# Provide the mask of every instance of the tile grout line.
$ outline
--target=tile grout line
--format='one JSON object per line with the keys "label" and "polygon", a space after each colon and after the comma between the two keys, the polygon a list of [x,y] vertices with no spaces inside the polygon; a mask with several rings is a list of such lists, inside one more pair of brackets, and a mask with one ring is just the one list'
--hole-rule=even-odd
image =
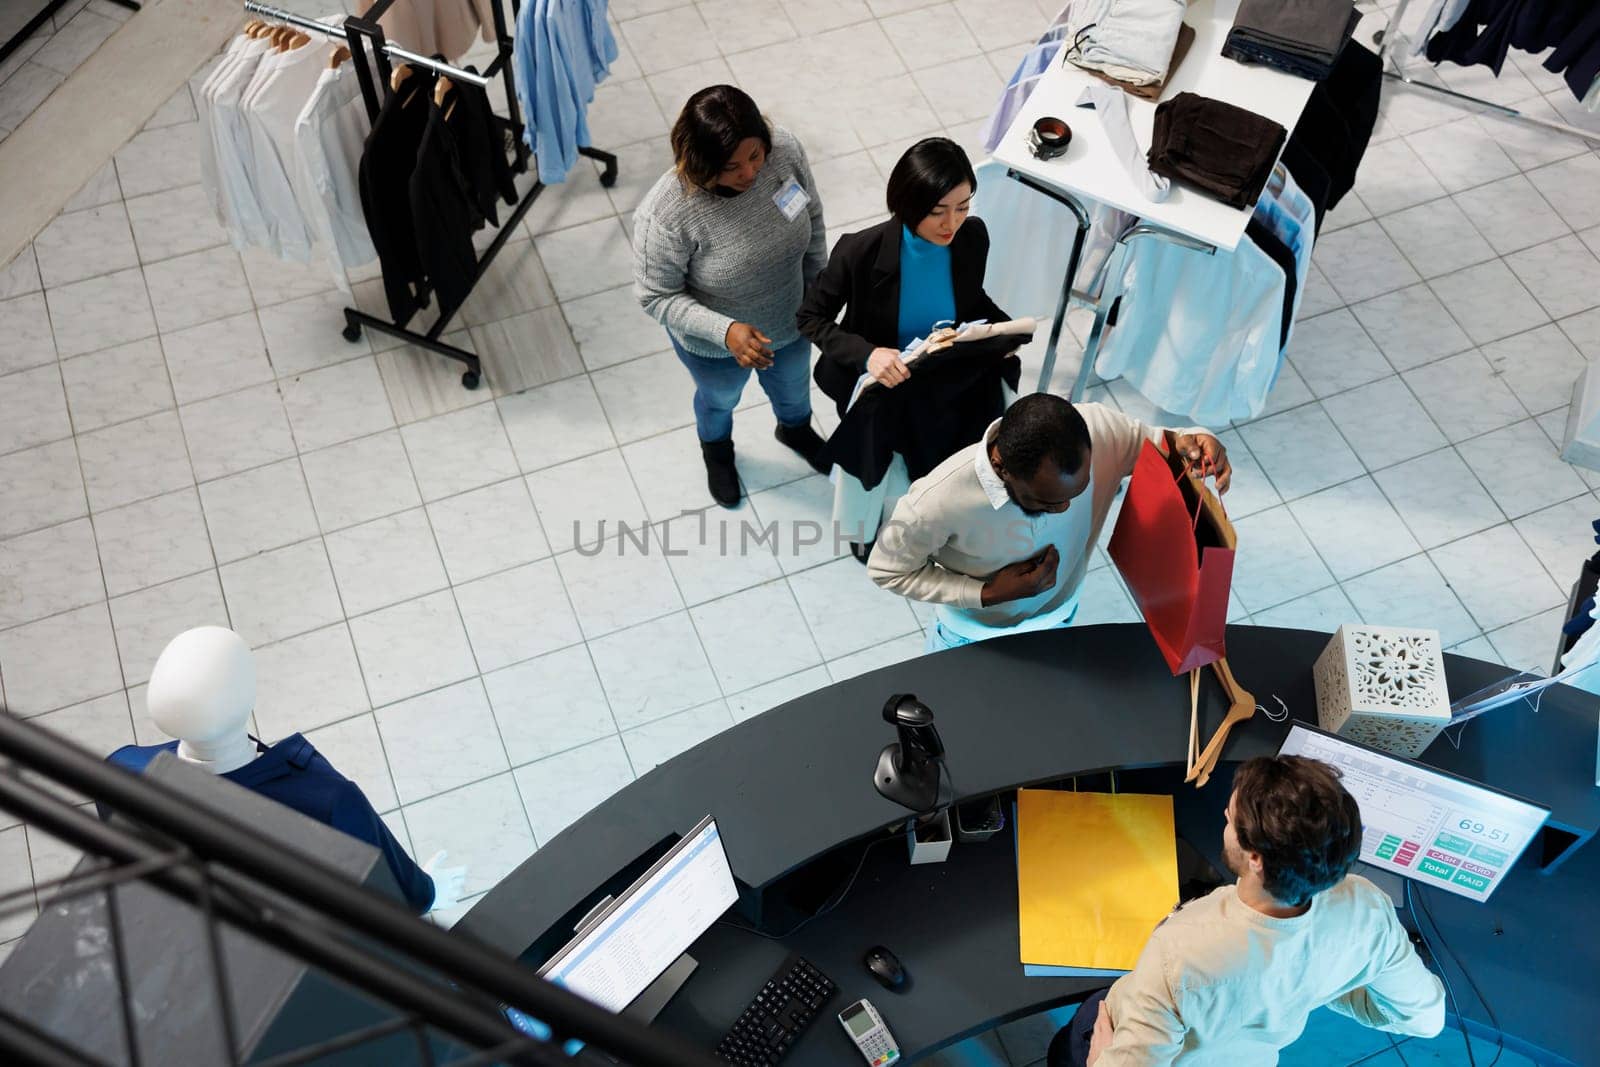
{"label": "tile grout line", "polygon": [[[558,562],[546,528],[544,517],[540,513],[531,488],[527,483],[528,474],[524,473],[518,476],[523,484],[523,488],[534,514],[534,519],[547,546],[553,548],[549,558],[557,581],[560,585],[567,608],[576,627],[579,639],[574,645],[562,646],[566,648],[571,648],[578,644],[583,646],[586,659],[600,690],[601,697],[605,702],[607,713],[611,720],[613,733],[627,760],[631,771],[633,771],[633,761],[622,738],[620,726],[617,720],[611,694],[607,691],[592,649],[590,648],[588,636],[585,632],[576,606],[576,602],[571,594],[570,588]],[[534,841],[536,849],[544,847],[545,842],[540,841],[538,832],[534,829],[533,820],[527,809],[527,799],[513,767],[512,772],[512,783],[519,801],[523,805],[524,817],[529,826],[530,836]],[[497,424],[520,471],[521,463],[512,440],[509,428],[506,424],[504,413],[499,404],[499,398],[494,398],[494,404]],[[500,735],[502,746],[506,748],[507,758],[509,763],[509,748],[505,745],[503,729],[500,724],[499,717],[494,708],[494,701],[488,696],[486,684],[485,695],[490,707],[491,716],[495,722],[497,731]],[[543,263],[535,247],[533,251],[543,270]],[[539,656],[517,662],[522,663],[531,662]],[[561,650],[552,650],[541,655],[548,655]],[[468,643],[471,648],[470,630],[468,631]],[[512,664],[500,669],[507,669],[518,664]],[[589,388],[594,391],[592,380]],[[465,621],[463,616],[462,623],[465,630]],[[460,610],[459,601],[457,601],[458,613]],[[596,399],[598,404],[599,398],[596,390]],[[605,408],[601,404],[602,416]],[[452,596],[454,599],[454,590],[452,586]],[[621,460],[620,445],[618,451]],[[595,740],[604,741],[604,737]],[[636,771],[633,778],[637,778]],[[480,682],[483,677],[480,673]],[[584,744],[595,743],[591,741]],[[624,469],[626,465],[624,460]]]}

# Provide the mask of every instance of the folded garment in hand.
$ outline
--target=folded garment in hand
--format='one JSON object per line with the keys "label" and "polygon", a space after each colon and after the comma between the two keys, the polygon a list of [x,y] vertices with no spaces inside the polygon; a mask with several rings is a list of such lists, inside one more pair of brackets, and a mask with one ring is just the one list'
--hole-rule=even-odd
{"label": "folded garment in hand", "polygon": [[1153,173],[1186,181],[1236,209],[1253,205],[1262,191],[1287,137],[1282,125],[1246,109],[1186,91],[1157,106],[1148,161]]}
{"label": "folded garment in hand", "polygon": [[1087,70],[1101,71],[1115,80],[1135,85],[1145,85],[1165,81],[1186,8],[1186,0],[1079,0],[1070,17],[1064,54],[1069,61]]}
{"label": "folded garment in hand", "polygon": [[1222,54],[1241,62],[1267,65],[1318,81],[1325,76],[1351,36],[1361,17],[1350,0],[1242,0],[1233,25],[1223,47]]}

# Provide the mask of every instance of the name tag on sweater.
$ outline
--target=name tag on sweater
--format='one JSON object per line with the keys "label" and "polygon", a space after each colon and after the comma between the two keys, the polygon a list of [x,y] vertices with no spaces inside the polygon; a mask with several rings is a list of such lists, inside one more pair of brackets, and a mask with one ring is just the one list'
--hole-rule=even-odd
{"label": "name tag on sweater", "polygon": [[809,196],[797,182],[792,179],[785,187],[773,195],[773,201],[787,220],[792,221],[799,216],[809,203]]}

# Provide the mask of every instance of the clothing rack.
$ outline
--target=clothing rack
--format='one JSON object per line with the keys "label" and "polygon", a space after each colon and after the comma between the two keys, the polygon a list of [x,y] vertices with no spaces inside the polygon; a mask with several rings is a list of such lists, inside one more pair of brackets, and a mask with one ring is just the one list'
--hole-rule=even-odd
{"label": "clothing rack", "polygon": [[[445,62],[416,53],[388,41],[378,21],[395,0],[377,0],[360,16],[347,16],[341,24],[330,25],[254,0],[243,0],[244,10],[327,38],[343,39],[349,48],[369,118],[375,121],[391,87],[392,59],[429,69],[454,81],[487,88],[498,74],[504,81],[508,117],[494,116],[515,153],[513,168],[518,174],[527,172],[529,157],[512,69],[513,41],[508,31],[501,0],[491,4],[498,54],[482,75],[467,71]],[[481,382],[482,368],[480,356],[440,340],[454,313],[440,315],[424,334],[354,307],[346,307],[343,337],[354,344],[360,339],[362,326],[394,336],[408,343],[458,361],[467,367],[460,378],[465,389],[476,389]],[[478,256],[471,289],[475,286],[545,187],[537,180],[515,206],[487,248]],[[602,164],[601,186],[612,187],[618,175],[615,155],[590,147],[579,147],[579,153]],[[520,0],[511,0],[513,19],[520,10]],[[425,302],[428,294],[422,293],[419,303]]]}
{"label": "clothing rack", "polygon": [[1600,130],[1589,130],[1527,114],[1513,107],[1500,104],[1434,84],[1416,80],[1406,73],[1399,60],[1394,55],[1395,46],[1404,44],[1408,38],[1398,32],[1398,28],[1412,0],[1399,0],[1383,29],[1378,31],[1375,37],[1385,78],[1472,106],[1486,110],[1509,119],[1600,144]]}
{"label": "clothing rack", "polygon": [[[1008,178],[1060,203],[1074,214],[1076,230],[1062,289],[1053,317],[1037,388],[1038,392],[1048,392],[1057,357],[1059,341],[1068,311],[1075,302],[1094,311],[1095,316],[1069,399],[1075,403],[1083,400],[1091,380],[1103,335],[1114,300],[1106,300],[1104,282],[1116,256],[1115,250],[1101,263],[1094,277],[1081,289],[1074,287],[1084,244],[1091,226],[1090,215],[1075,196],[1045,184],[1011,168],[1007,168]],[[1142,221],[1130,226],[1114,243],[1120,248],[1140,238],[1163,240],[1205,255],[1215,255],[1216,246]]]}

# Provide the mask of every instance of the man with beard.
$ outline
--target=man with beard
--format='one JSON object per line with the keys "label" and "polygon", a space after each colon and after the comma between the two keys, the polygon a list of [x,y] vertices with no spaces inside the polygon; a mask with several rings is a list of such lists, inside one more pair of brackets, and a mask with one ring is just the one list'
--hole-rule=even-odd
{"label": "man with beard", "polygon": [[1152,933],[1134,969],[1105,991],[1092,995],[1050,1045],[1047,1067],[1154,1067],[1167,1064],[1266,1067],[1278,1063],[1278,1051],[1298,1038],[1311,1011],[1324,1005],[1371,1028],[1429,1038],[1444,1028],[1444,991],[1440,982],[1419,959],[1386,894],[1364,878],[1347,873],[1359,855],[1362,829],[1357,801],[1342,787],[1336,768],[1301,756],[1250,759],[1236,771],[1223,837],[1225,863],[1239,879],[1177,909]]}
{"label": "man with beard", "polygon": [[1069,624],[1077,609],[1077,593],[1109,510],[1147,439],[1168,452],[1174,448],[1201,472],[1215,476],[1219,492],[1227,490],[1231,473],[1224,445],[1204,429],[1170,430],[1150,426],[1098,403],[1074,405],[1057,396],[1040,393],[1020,398],[986,432],[983,440],[959,451],[912,485],[881,532],[867,564],[876,584],[911,599],[937,604],[935,625],[928,633],[927,651],[951,648],[1005,633]]}

